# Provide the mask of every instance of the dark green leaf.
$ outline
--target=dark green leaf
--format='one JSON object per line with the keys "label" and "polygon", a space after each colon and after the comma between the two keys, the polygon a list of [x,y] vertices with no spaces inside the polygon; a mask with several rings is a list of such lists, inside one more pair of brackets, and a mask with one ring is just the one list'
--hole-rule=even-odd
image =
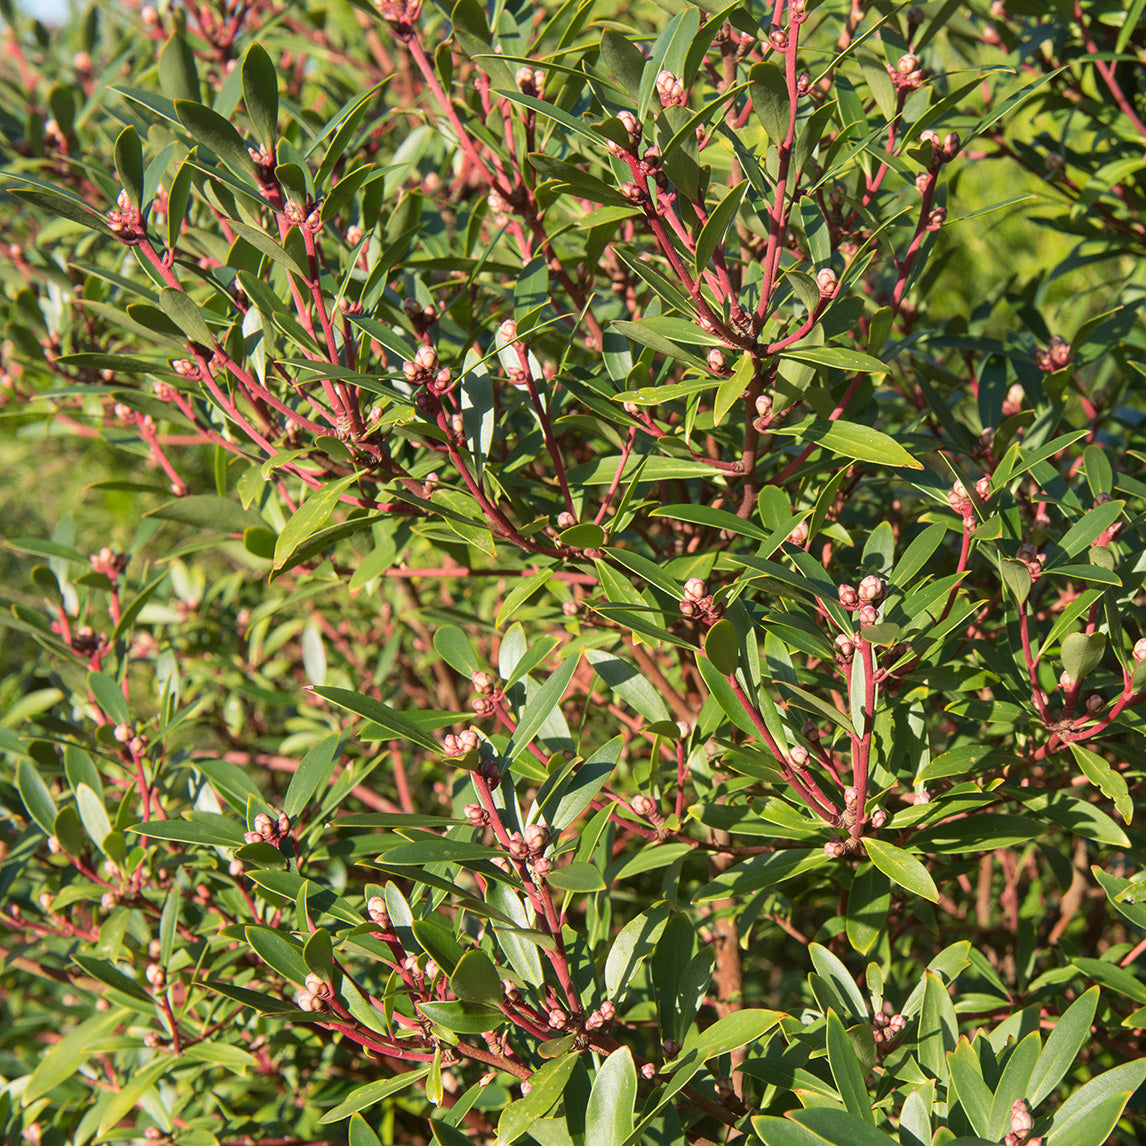
{"label": "dark green leaf", "polygon": [[242,77],[244,101],[259,141],[273,156],[277,142],[278,98],[278,81],[274,65],[265,49],[257,42],[253,42],[248,48],[242,63]]}

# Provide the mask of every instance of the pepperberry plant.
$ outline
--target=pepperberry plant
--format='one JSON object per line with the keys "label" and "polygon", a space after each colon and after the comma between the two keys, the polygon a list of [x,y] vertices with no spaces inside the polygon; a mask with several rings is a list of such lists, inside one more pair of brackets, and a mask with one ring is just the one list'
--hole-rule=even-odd
{"label": "pepperberry plant", "polygon": [[420,1143],[653,1144],[1100,1146],[1140,1134],[1146,1019],[1142,714],[1146,685],[1143,261],[1146,245],[1143,4],[676,0],[672,3],[215,0],[93,6],[50,30],[3,2],[0,126],[3,202],[4,643],[0,681],[0,1131],[10,1143],[172,1142],[180,1146]]}

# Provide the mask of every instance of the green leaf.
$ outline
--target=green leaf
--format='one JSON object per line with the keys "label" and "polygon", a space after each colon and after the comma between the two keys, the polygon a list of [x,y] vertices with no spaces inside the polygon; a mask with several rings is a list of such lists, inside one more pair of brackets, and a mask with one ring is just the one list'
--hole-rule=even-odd
{"label": "green leaf", "polygon": [[293,821],[305,807],[320,785],[329,777],[342,738],[337,734],[333,734],[320,741],[309,750],[300,762],[291,780],[283,800],[283,810]]}
{"label": "green leaf", "polygon": [[596,1146],[622,1146],[633,1129],[637,1087],[636,1069],[630,1048],[623,1046],[612,1052],[598,1070],[589,1097],[585,1115],[585,1141]]}
{"label": "green leaf", "polygon": [[253,164],[246,145],[233,126],[215,111],[195,101],[183,99],[175,99],[175,110],[179,121],[197,143],[213,152],[238,175],[246,177],[253,173]]}
{"label": "green leaf", "polygon": [[1046,1139],[1048,1146],[1102,1146],[1107,1140],[1121,1116],[1129,1099],[1146,1079],[1146,1058],[1139,1058],[1106,1071],[1092,1079],[1071,1095],[1055,1112],[1051,1129]]}
{"label": "green leaf", "polygon": [[26,1107],[74,1076],[87,1059],[94,1048],[116,1029],[128,1016],[129,1012],[121,1008],[93,1015],[45,1050],[23,1089],[21,1099],[22,1105]]}
{"label": "green leaf", "polygon": [[570,1053],[554,1059],[535,1072],[529,1079],[531,1089],[529,1094],[507,1106],[501,1113],[497,1126],[497,1146],[509,1146],[524,1134],[558,1102],[580,1058],[577,1054]]}
{"label": "green leaf", "polygon": [[1099,988],[1095,985],[1077,998],[1060,1017],[1046,1042],[1033,1069],[1025,1096],[1033,1108],[1039,1106],[1056,1088],[1072,1067],[1084,1045],[1090,1041],[1092,1025],[1100,996]]}
{"label": "green leaf", "polygon": [[744,1008],[724,1016],[708,1026],[692,1041],[687,1043],[682,1053],[682,1058],[694,1051],[702,1061],[733,1051],[761,1039],[769,1031],[775,1028],[785,1016],[781,1012],[756,1008]]}
{"label": "green leaf", "polygon": [[1105,633],[1098,631],[1089,633],[1075,632],[1062,639],[1061,657],[1065,670],[1072,682],[1080,682],[1100,665],[1106,650],[1107,638]]}
{"label": "green leaf", "polygon": [[1132,821],[1133,805],[1126,779],[1108,762],[1089,749],[1079,744],[1070,743],[1069,747],[1083,773],[1091,783],[1113,802],[1119,814],[1128,825]]}
{"label": "green leaf", "polygon": [[120,182],[134,206],[139,208],[142,203],[144,180],[142,151],[138,134],[133,125],[127,125],[116,139],[115,148],[115,165]]}
{"label": "green leaf", "polygon": [[282,529],[276,542],[274,558],[274,568],[282,569],[298,549],[314,534],[325,526],[344,492],[359,480],[360,474],[356,472],[325,486],[320,491],[311,493]]}
{"label": "green leaf", "polygon": [[239,220],[228,219],[228,226],[240,237],[261,253],[280,265],[303,278],[307,278],[307,272],[300,261],[273,238],[260,228],[249,225]]}
{"label": "green leaf", "polygon": [[158,1081],[170,1068],[168,1063],[161,1060],[151,1063],[129,1076],[122,1088],[112,1094],[100,1108],[100,1119],[96,1133],[100,1138],[125,1118],[143,1098],[147,1091],[153,1088]]}
{"label": "green leaf", "polygon": [[707,376],[709,372],[707,362],[691,351],[685,349],[676,342],[648,326],[647,322],[613,321],[610,325],[610,329],[619,333],[631,341],[703,371]]}
{"label": "green leaf", "polygon": [[792,1112],[785,1118],[758,1116],[751,1118],[751,1126],[767,1146],[884,1146],[897,1146],[896,1140],[852,1113],[828,1106],[815,1106]]}
{"label": "green leaf", "polygon": [[697,238],[694,265],[698,275],[702,274],[711,260],[715,251],[723,244],[728,231],[735,219],[748,187],[748,180],[743,180],[729,191],[712,211]]}
{"label": "green leaf", "polygon": [[274,65],[268,53],[258,42],[253,42],[248,48],[242,63],[243,98],[258,140],[274,156],[278,133],[278,81]]}
{"label": "green leaf", "polygon": [[613,28],[607,28],[602,34],[600,47],[602,59],[613,75],[634,100],[637,99],[646,60],[641,50],[619,31]]}
{"label": "green leaf", "polygon": [[102,216],[88,209],[77,200],[56,193],[17,187],[9,190],[9,194],[40,209],[77,223],[89,229],[110,237],[113,233]]}
{"label": "green leaf", "polygon": [[101,672],[92,671],[88,673],[88,686],[97,704],[107,717],[116,724],[124,724],[129,722],[130,713],[121,688],[112,678]]}
{"label": "green leaf", "polygon": [[868,856],[877,867],[895,883],[909,891],[933,902],[938,902],[938,891],[932,878],[922,863],[911,854],[896,846],[879,839],[864,837],[864,843]]}
{"label": "green leaf", "polygon": [[726,676],[731,676],[736,672],[739,659],[739,638],[732,622],[726,618],[718,621],[710,628],[704,639],[705,654],[719,672]]}
{"label": "green leaf", "polygon": [[598,868],[591,863],[576,862],[553,870],[544,878],[548,884],[561,890],[573,893],[588,893],[604,890],[607,886]]}
{"label": "green leaf", "polygon": [[829,1009],[827,1016],[826,1037],[827,1055],[833,1079],[848,1111],[875,1125],[870,1096],[867,1091],[863,1069],[841,1020],[834,1010]]}
{"label": "green leaf", "polygon": [[659,691],[636,667],[621,659],[597,650],[587,650],[586,657],[595,671],[614,693],[648,721],[654,723],[671,719],[670,712]]}
{"label": "green leaf", "polygon": [[105,838],[112,829],[103,801],[88,785],[81,783],[76,791],[78,811],[85,830],[94,844],[102,851]]}
{"label": "green leaf", "polygon": [[182,32],[177,31],[169,39],[159,54],[158,65],[158,76],[162,93],[171,101],[181,100],[198,101],[200,97],[200,87],[194,53]]}
{"label": "green leaf", "polygon": [[749,353],[745,352],[740,357],[732,373],[720,382],[714,400],[714,424],[719,425],[752,383],[756,368],[755,361]]}
{"label": "green leaf", "polygon": [[206,530],[214,530],[241,535],[248,527],[265,527],[265,523],[259,514],[243,508],[237,501],[213,495],[195,495],[178,499],[147,512],[143,516],[178,522]]}
{"label": "green leaf", "polygon": [[950,1081],[960,1104],[976,1134],[986,1138],[990,1128],[992,1104],[992,1092],[984,1080],[977,1054],[964,1036],[959,1039],[955,1050],[948,1055]]}
{"label": "green leaf", "polygon": [[57,812],[56,807],[49,790],[32,761],[26,758],[20,758],[16,770],[16,786],[26,810],[39,827],[49,836],[53,834]]}
{"label": "green leaf", "polygon": [[780,352],[780,357],[816,365],[821,365],[847,371],[857,371],[871,374],[884,375],[890,372],[886,365],[874,357],[850,349],[838,347],[808,347],[794,346]]}
{"label": "green leaf", "polygon": [[238,821],[219,814],[193,811],[184,814],[191,818],[180,820],[149,821],[132,825],[126,829],[153,838],[201,845],[233,848],[243,846],[244,825]]}
{"label": "green leaf", "polygon": [[418,1004],[420,1011],[432,1022],[450,1031],[461,1034],[479,1034],[493,1030],[509,1020],[498,1008],[462,1001],[464,1002],[423,1002]]}
{"label": "green leaf", "polygon": [[608,997],[619,1002],[639,965],[653,952],[671,914],[671,909],[665,903],[657,903],[628,922],[613,942],[606,960],[604,974]]}
{"label": "green leaf", "polygon": [[934,971],[926,970],[922,1006],[920,1011],[917,1048],[917,1056],[920,1064],[941,1082],[945,1083],[949,1077],[947,1054],[955,1048],[958,1036],[958,1022],[948,990],[942,979]]}
{"label": "green leaf", "polygon": [[371,1082],[357,1088],[340,1104],[317,1121],[321,1126],[340,1121],[401,1091],[426,1077],[431,1067],[427,1065],[391,1077]]}
{"label": "green leaf", "polygon": [[[1058,542],[1054,549],[1071,558],[1084,550],[1104,532],[1117,522],[1121,516],[1125,502],[1115,500],[1096,507],[1085,514]],[[1062,562],[1056,561],[1049,564],[1050,568]]]}
{"label": "green leaf", "polygon": [[309,971],[303,958],[301,944],[284,932],[262,925],[251,925],[244,928],[244,934],[247,942],[257,955],[270,967],[285,978],[300,986],[304,984]]}
{"label": "green leaf", "polygon": [[206,348],[214,347],[214,339],[203,317],[199,306],[182,290],[172,287],[164,287],[160,292],[160,305],[165,314],[184,334],[190,341]]}
{"label": "green leaf", "polygon": [[1000,1141],[1009,1130],[1013,1103],[1020,1098],[1026,1098],[1030,1090],[1030,1080],[1041,1051],[1041,1039],[1038,1031],[1032,1031],[1011,1052],[993,1097],[990,1120],[986,1136],[989,1140]]}
{"label": "green leaf", "polygon": [[1032,580],[1028,566],[1023,562],[1011,559],[1003,559],[1000,564],[1002,575],[1004,582],[1020,606],[1024,604],[1030,592]]}
{"label": "green leaf", "polygon": [[526,704],[505,753],[506,758],[515,761],[529,745],[557,708],[576,671],[579,661],[579,655],[575,653],[567,657]]}
{"label": "green leaf", "polygon": [[773,146],[779,146],[787,137],[791,120],[791,104],[784,75],[778,67],[770,63],[757,63],[750,70],[750,93],[753,110]]}
{"label": "green leaf", "polygon": [[853,1022],[865,1022],[867,1018],[867,1009],[863,998],[852,976],[841,959],[826,947],[818,943],[814,943],[809,946],[809,953],[817,973],[833,985],[847,1014],[847,1018]]}
{"label": "green leaf", "polygon": [[543,570],[519,580],[505,597],[496,614],[494,623],[495,629],[501,629],[513,618],[516,613],[532,596],[541,591],[553,576],[554,570]]}
{"label": "green leaf", "polygon": [[489,956],[482,950],[468,950],[458,962],[450,978],[450,988],[457,998],[464,1001],[497,1005],[502,1001],[503,992],[499,973]]}
{"label": "green leaf", "polygon": [[846,932],[849,943],[862,956],[871,952],[887,924],[891,901],[890,886],[885,876],[871,862],[861,866],[854,878],[848,897]]}
{"label": "green leaf", "polygon": [[360,1113],[354,1113],[351,1118],[348,1129],[348,1140],[349,1146],[383,1146],[381,1141]]}
{"label": "green leaf", "polygon": [[414,723],[385,704],[370,697],[345,689],[328,686],[312,686],[311,691],[341,708],[348,710],[366,718],[386,731],[429,751],[436,752],[440,750],[440,746]]}
{"label": "green leaf", "polygon": [[778,429],[776,433],[795,434],[801,439],[837,454],[870,463],[902,467],[919,470],[924,466],[892,437],[870,427],[843,421],[829,421],[820,419],[805,424]]}

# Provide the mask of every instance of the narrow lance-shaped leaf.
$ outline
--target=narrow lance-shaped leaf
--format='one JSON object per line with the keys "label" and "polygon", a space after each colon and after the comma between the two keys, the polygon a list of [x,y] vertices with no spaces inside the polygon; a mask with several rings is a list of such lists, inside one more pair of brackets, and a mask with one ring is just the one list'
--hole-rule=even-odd
{"label": "narrow lance-shaped leaf", "polygon": [[278,101],[278,81],[274,65],[268,53],[257,41],[249,46],[242,64],[242,76],[244,100],[258,139],[273,158],[277,139]]}

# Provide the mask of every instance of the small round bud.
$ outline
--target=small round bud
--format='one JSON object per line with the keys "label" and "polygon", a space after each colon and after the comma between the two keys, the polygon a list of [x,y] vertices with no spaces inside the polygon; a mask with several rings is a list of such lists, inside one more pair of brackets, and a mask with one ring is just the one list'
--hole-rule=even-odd
{"label": "small round bud", "polygon": [[696,602],[702,599],[705,595],[705,585],[703,580],[698,577],[691,577],[686,582],[684,588],[684,599],[689,601]]}
{"label": "small round bud", "polygon": [[245,866],[241,860],[233,859],[228,866],[228,872],[231,876],[236,878],[242,875],[245,870]]}
{"label": "small round bud", "polygon": [[474,687],[481,695],[489,695],[493,693],[495,683],[494,678],[490,673],[483,671],[477,671],[472,674],[471,680]]}
{"label": "small round bud", "polygon": [[652,798],[644,794],[637,794],[632,798],[630,806],[635,814],[646,819],[651,819],[656,813],[656,803]]}
{"label": "small round bud", "polygon": [[304,986],[311,994],[317,998],[325,998],[329,996],[330,992],[330,987],[321,977],[314,973],[310,973],[305,977]]}
{"label": "small round bud", "polygon": [[577,615],[579,611],[579,607],[577,602],[573,600],[566,600],[562,605],[562,613],[567,617],[572,617]]}
{"label": "small round bud", "polygon": [[878,604],[885,598],[887,587],[886,581],[874,575],[869,575],[862,579],[857,591],[858,598],[861,602],[869,604]]}
{"label": "small round bud", "polygon": [[801,547],[805,545],[809,536],[809,527],[807,521],[805,520],[798,523],[797,525],[789,535],[788,541],[793,544]]}
{"label": "small round bud", "polygon": [[853,786],[849,786],[844,791],[844,795],[845,805],[849,807],[855,806],[858,801],[858,789]]}
{"label": "small round bud", "polygon": [[869,817],[871,826],[875,829],[878,830],[885,826],[887,819],[887,814],[885,810],[881,809],[876,809]]}
{"label": "small round bud", "polygon": [[508,849],[510,854],[514,859],[521,860],[525,859],[529,853],[529,849],[520,833],[515,831],[510,835]]}
{"label": "small round bud", "polygon": [[552,866],[550,860],[542,855],[533,860],[533,869],[536,876],[540,877],[544,877],[549,874]]}
{"label": "small round bud", "polygon": [[135,734],[133,729],[127,722],[116,725],[113,735],[118,743],[125,744],[131,741]]}
{"label": "small round bud", "polygon": [[47,845],[48,849],[51,854],[60,854],[62,850],[62,846],[57,836],[53,834],[47,838]]}
{"label": "small round bud", "polygon": [[371,896],[367,904],[367,912],[369,919],[383,930],[388,931],[390,927],[390,919],[384,898],[380,896]]}
{"label": "small round bud", "polygon": [[707,354],[707,363],[710,370],[715,373],[722,373],[726,368],[726,360],[724,355],[718,348],[711,348]]}
{"label": "small round bud", "polygon": [[1146,637],[1137,639],[1133,647],[1133,657],[1135,661],[1139,663],[1146,659]]}
{"label": "small round bud", "polygon": [[511,344],[517,340],[517,323],[512,319],[506,319],[501,323],[498,333],[503,343],[507,344]]}
{"label": "small round bud", "polygon": [[576,519],[573,514],[567,511],[563,511],[558,514],[557,521],[558,527],[564,530],[573,527],[576,523]]}
{"label": "small round bud", "polygon": [[846,854],[846,846],[842,840],[834,839],[827,842],[823,845],[823,850],[826,856],[830,858],[840,858]]}
{"label": "small round bud", "polygon": [[840,604],[843,608],[853,610],[857,608],[861,602],[856,588],[848,584],[841,584],[838,588],[838,599]]}
{"label": "small round bud", "polygon": [[792,764],[798,768],[804,768],[807,764],[809,757],[809,753],[807,749],[801,745],[796,745],[790,750],[789,757]]}
{"label": "small round bud", "polygon": [[715,1088],[719,1096],[723,1098],[728,1098],[734,1093],[733,1084],[731,1077],[726,1075],[721,1075],[716,1078],[715,1083]]}
{"label": "small round bud", "polygon": [[854,644],[852,640],[842,633],[836,636],[834,640],[837,660],[848,663],[852,660],[854,653]]}
{"label": "small round bud", "polygon": [[615,1017],[616,1011],[615,1004],[610,1000],[605,1000],[598,1009],[598,1012],[602,1017],[606,1023],[612,1022]]}
{"label": "small round bud", "polygon": [[162,965],[153,961],[147,965],[145,972],[145,977],[154,990],[160,990],[164,988],[166,984],[166,973]]}
{"label": "small round bud", "polygon": [[816,280],[821,296],[827,297],[833,294],[837,288],[838,282],[835,272],[830,268],[823,268],[818,272]]}
{"label": "small round bud", "polygon": [[656,1066],[651,1062],[646,1062],[640,1069],[641,1077],[648,1081],[652,1081],[656,1076]]}
{"label": "small round bud", "polygon": [[1065,669],[1061,674],[1059,680],[1060,687],[1064,690],[1068,690],[1073,687],[1074,682],[1069,673]]}
{"label": "small round bud", "polygon": [[274,834],[274,825],[269,815],[262,813],[258,813],[254,818],[252,826],[262,839],[268,839]]}
{"label": "small round bud", "polygon": [[930,803],[932,797],[927,789],[922,789],[915,794],[915,802],[917,805]]}
{"label": "small round bud", "polygon": [[548,1025],[551,1029],[558,1030],[562,1029],[565,1025],[568,1017],[562,1009],[557,1007],[552,1007],[548,1013]]}
{"label": "small round bud", "polygon": [[1105,705],[1102,697],[1098,693],[1093,693],[1086,698],[1085,707],[1088,714],[1094,716],[1101,712]]}
{"label": "small round bud", "polygon": [[431,371],[437,366],[437,355],[435,350],[429,346],[424,345],[419,347],[415,355],[414,362],[415,366],[421,371]]}
{"label": "small round bud", "polygon": [[874,625],[878,622],[878,612],[875,606],[869,604],[865,604],[860,607],[857,615],[860,626],[864,628]]}
{"label": "small round bud", "polygon": [[527,66],[523,66],[518,68],[515,74],[515,81],[516,85],[520,91],[526,94],[532,94],[534,85],[533,82],[533,72],[531,68]]}
{"label": "small round bud", "polygon": [[544,824],[534,824],[527,827],[524,832],[524,840],[531,850],[540,853],[550,844],[550,831]]}
{"label": "small round bud", "polygon": [[523,1097],[528,1096],[532,1089],[532,1084],[527,1080],[523,1080],[520,1084],[520,1091]]}

